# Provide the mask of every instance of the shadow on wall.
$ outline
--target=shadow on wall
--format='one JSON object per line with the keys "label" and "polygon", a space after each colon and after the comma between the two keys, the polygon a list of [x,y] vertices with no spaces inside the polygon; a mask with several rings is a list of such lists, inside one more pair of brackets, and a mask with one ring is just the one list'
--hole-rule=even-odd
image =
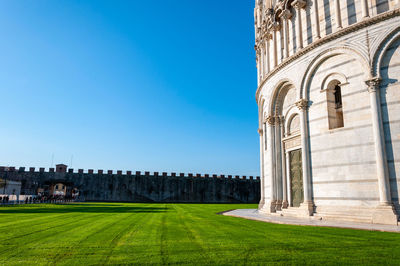
{"label": "shadow on wall", "polygon": [[347,20],[348,18],[348,25],[351,25],[357,22],[357,17],[356,19],[357,12],[356,14],[355,4],[354,0],[347,0],[347,13],[352,15],[348,15]]}
{"label": "shadow on wall", "polygon": [[323,1],[324,5],[325,29],[325,34],[327,35],[332,33],[331,15],[330,6],[330,2],[329,0],[325,0]]}
{"label": "shadow on wall", "polygon": [[389,171],[389,176],[391,183],[391,187],[392,199],[395,204],[399,205],[399,193],[398,188],[396,184],[398,177],[396,172],[395,161],[394,148],[392,140],[393,140],[393,133],[395,135],[400,132],[396,132],[392,132],[392,128],[393,129],[399,128],[397,126],[392,124],[389,122],[397,118],[392,118],[391,116],[396,117],[395,113],[396,111],[387,106],[390,104],[391,99],[387,97],[388,91],[389,90],[394,88],[389,88],[399,82],[399,80],[392,77],[391,72],[389,68],[396,68],[400,69],[400,66],[396,66],[396,62],[400,59],[397,51],[400,51],[400,37],[387,49],[382,59],[382,64],[380,70],[382,80],[380,92],[383,124],[385,135],[387,159]]}
{"label": "shadow on wall", "polygon": [[376,5],[377,13],[379,14],[385,12],[389,10],[389,1],[387,0],[378,0],[376,1]]}

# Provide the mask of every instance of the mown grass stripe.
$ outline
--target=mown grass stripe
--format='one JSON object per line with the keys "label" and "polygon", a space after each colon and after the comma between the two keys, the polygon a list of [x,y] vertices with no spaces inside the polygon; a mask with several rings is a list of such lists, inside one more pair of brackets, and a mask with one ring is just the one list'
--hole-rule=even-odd
{"label": "mown grass stripe", "polygon": [[[73,206],[50,205],[10,207],[0,208],[0,252],[0,264],[21,265],[33,264],[38,265],[74,265],[135,264],[139,265],[160,264],[221,264],[225,265],[260,264],[378,264],[382,262],[393,265],[400,261],[400,234],[345,229],[271,224],[215,214],[229,209],[244,208],[255,208],[256,205],[224,204],[145,204],[123,203],[80,203]],[[10,219],[16,221],[14,225]]]}

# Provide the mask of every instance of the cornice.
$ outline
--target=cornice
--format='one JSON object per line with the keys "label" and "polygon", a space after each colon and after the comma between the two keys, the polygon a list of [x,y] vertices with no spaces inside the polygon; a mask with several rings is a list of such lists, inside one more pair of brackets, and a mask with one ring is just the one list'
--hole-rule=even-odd
{"label": "cornice", "polygon": [[264,85],[272,76],[291,63],[295,60],[299,58],[310,51],[331,41],[339,38],[348,34],[378,23],[397,16],[400,14],[400,8],[396,9],[380,14],[368,19],[365,19],[359,22],[342,29],[317,40],[286,59],[280,64],[272,70],[265,75],[263,80],[257,88],[256,93],[256,101],[258,105],[259,96],[261,89]]}

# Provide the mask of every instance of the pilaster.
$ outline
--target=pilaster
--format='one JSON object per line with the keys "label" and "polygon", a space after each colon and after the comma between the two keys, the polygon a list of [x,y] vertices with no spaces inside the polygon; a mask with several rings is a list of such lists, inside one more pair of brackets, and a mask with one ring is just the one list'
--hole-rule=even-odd
{"label": "pilaster", "polygon": [[304,202],[300,205],[300,209],[304,210],[304,214],[310,216],[314,213],[314,205],[312,199],[312,195],[310,169],[309,147],[309,143],[307,122],[309,102],[305,99],[300,99],[296,104],[300,111],[300,119],[301,135],[302,157],[303,180],[304,192]]}
{"label": "pilaster", "polygon": [[287,184],[286,167],[287,167],[286,160],[286,154],[285,154],[282,140],[284,139],[284,135],[285,129],[284,124],[285,126],[285,121],[284,116],[280,116],[279,119],[280,132],[281,150],[281,167],[282,187],[282,197],[283,195],[282,204],[282,208],[287,208],[288,206],[288,195],[287,197],[288,192],[287,188]]}
{"label": "pilaster", "polygon": [[292,16],[290,10],[286,9],[284,9],[280,16],[282,21],[283,27],[283,31],[284,43],[283,48],[284,46],[284,58],[290,57],[289,56],[289,32],[288,21]]}
{"label": "pilaster", "polygon": [[263,137],[264,139],[264,130],[261,128],[259,128],[258,131],[260,138],[260,188],[261,194],[260,201],[258,207],[259,210],[263,208],[265,203],[264,182],[264,177],[265,179],[264,172],[264,150],[263,146],[264,142]]}
{"label": "pilaster", "polygon": [[276,116],[275,119],[275,168],[276,172],[275,173],[276,191],[277,195],[276,202],[276,210],[281,210],[282,208],[283,198],[283,194],[282,161],[282,149],[281,142],[282,144],[281,137],[281,116]]}
{"label": "pilaster", "polygon": [[267,116],[265,120],[266,124],[267,132],[267,157],[270,166],[268,170],[269,171],[270,185],[271,183],[270,190],[270,194],[269,201],[265,203],[265,206],[264,211],[268,213],[276,212],[276,202],[277,196],[276,198],[275,167],[275,147],[274,143],[275,137],[274,139],[275,131],[275,118],[272,116]]}
{"label": "pilaster", "polygon": [[301,10],[306,6],[306,2],[303,0],[295,0],[292,4],[296,11],[296,19],[297,17],[296,23],[296,27],[297,45],[298,49],[302,49],[303,47],[303,38],[302,27]]}
{"label": "pilaster", "polygon": [[398,219],[391,200],[390,183],[385,144],[385,140],[381,112],[381,106],[379,92],[381,79],[377,76],[366,81],[370,98],[373,131],[375,147],[376,163],[378,184],[379,190],[380,204],[376,209],[373,215],[373,223],[396,224]]}

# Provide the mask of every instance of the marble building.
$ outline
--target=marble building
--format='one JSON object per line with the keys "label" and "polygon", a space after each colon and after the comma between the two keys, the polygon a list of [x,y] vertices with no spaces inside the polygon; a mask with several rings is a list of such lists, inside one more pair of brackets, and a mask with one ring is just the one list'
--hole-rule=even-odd
{"label": "marble building", "polygon": [[388,224],[397,224],[400,211],[399,199],[400,191],[400,0],[257,0],[254,11],[256,40],[255,44],[258,79],[256,98],[259,109],[259,123],[261,178],[261,198],[258,211],[270,215],[305,217],[313,219],[338,220]]}

